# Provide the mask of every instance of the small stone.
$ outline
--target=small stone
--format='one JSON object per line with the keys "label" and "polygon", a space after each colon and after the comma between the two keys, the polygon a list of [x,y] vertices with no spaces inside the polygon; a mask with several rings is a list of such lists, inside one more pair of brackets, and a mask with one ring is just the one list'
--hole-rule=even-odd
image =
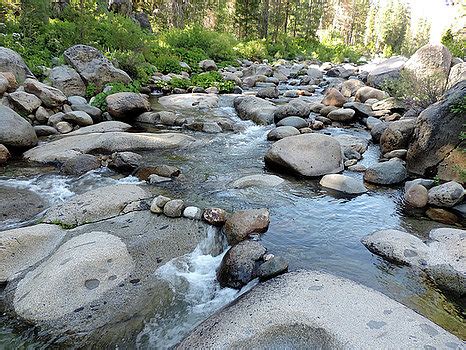
{"label": "small stone", "polygon": [[415,185],[409,187],[407,191],[405,192],[404,197],[406,203],[413,207],[420,208],[424,207],[427,205],[428,201],[428,193],[427,189],[423,186],[419,184],[415,184]]}
{"label": "small stone", "polygon": [[296,127],[292,126],[280,126],[270,131],[267,135],[267,140],[271,141],[275,141],[283,139],[283,138],[300,134],[300,132]]}
{"label": "small stone", "polygon": [[87,104],[87,100],[83,97],[79,96],[70,96],[68,97],[68,101],[72,106],[74,105]]}
{"label": "small stone", "polygon": [[80,126],[88,126],[93,124],[93,120],[91,116],[85,112],[81,111],[71,111],[73,112],[69,112],[64,115],[63,119],[67,121],[70,121]]}
{"label": "small stone", "polygon": [[245,210],[236,212],[229,216],[224,225],[224,232],[230,245],[234,245],[248,238],[250,234],[257,233],[262,233],[267,231],[270,221],[269,209],[262,208],[262,209]]}
{"label": "small stone", "polygon": [[46,125],[37,125],[33,127],[38,137],[45,136],[54,135],[58,134],[58,132],[54,127]]}
{"label": "small stone", "polygon": [[202,211],[200,208],[193,206],[189,206],[185,208],[183,212],[183,217],[185,217],[189,219],[200,220],[202,217]]}
{"label": "small stone", "polygon": [[208,223],[214,226],[220,226],[224,225],[227,219],[227,212],[224,210],[220,208],[207,208],[206,210],[205,208],[203,215],[203,219]]}
{"label": "small stone", "polygon": [[330,119],[334,121],[342,121],[340,122],[348,121],[354,118],[355,112],[353,109],[345,108],[340,108],[342,109],[337,109],[330,112],[327,116]]}
{"label": "small stone", "polygon": [[61,134],[65,134],[70,132],[73,131],[73,128],[71,124],[65,121],[59,121],[55,126],[55,127]]}
{"label": "small stone", "polygon": [[184,204],[183,200],[177,199],[173,200],[171,200],[166,203],[163,208],[163,212],[166,216],[174,218],[181,217],[184,208]]}
{"label": "small stone", "polygon": [[116,152],[111,155],[111,160],[109,164],[109,167],[123,173],[130,173],[140,166],[143,162],[143,157],[137,153],[131,152]]}
{"label": "small stone", "polygon": [[11,157],[10,153],[6,147],[2,144],[0,144],[0,165],[6,163],[9,158]]}
{"label": "small stone", "polygon": [[260,281],[265,281],[282,274],[288,272],[288,262],[284,258],[277,256],[279,257],[273,257],[266,260],[264,257],[265,263],[261,264],[258,270],[258,274]]}
{"label": "small stone", "polygon": [[152,185],[167,182],[171,182],[172,180],[172,178],[167,177],[163,177],[155,174],[151,174],[148,178],[148,180],[147,181]]}
{"label": "small stone", "polygon": [[163,208],[159,207],[157,204],[157,198],[155,198],[152,202],[150,208],[150,210],[152,213],[159,214],[163,213]]}
{"label": "small stone", "polygon": [[364,165],[360,164],[356,164],[356,165],[349,166],[348,169],[349,171],[358,172],[364,172],[366,171],[366,167]]}
{"label": "small stone", "polygon": [[167,202],[168,203],[171,199],[171,198],[160,195],[154,199],[153,204],[155,201],[155,203],[158,207],[163,208]]}

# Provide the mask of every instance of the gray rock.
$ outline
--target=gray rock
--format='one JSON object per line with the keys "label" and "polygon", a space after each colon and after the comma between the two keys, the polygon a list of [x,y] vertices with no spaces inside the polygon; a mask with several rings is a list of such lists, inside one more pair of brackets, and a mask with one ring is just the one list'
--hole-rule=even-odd
{"label": "gray rock", "polygon": [[338,121],[343,122],[352,120],[355,114],[355,110],[347,108],[342,108],[331,111],[327,116],[328,118],[334,121]]}
{"label": "gray rock", "polygon": [[[246,348],[263,349],[272,347],[281,348],[306,349],[310,348],[325,349],[361,348],[370,349],[391,348],[395,344],[402,344],[407,348],[416,348],[432,346],[442,348],[446,346],[461,347],[462,341],[426,318],[379,292],[368,288],[352,281],[317,271],[300,271],[288,273],[258,285],[249,292],[202,323],[178,345],[177,349],[205,349]],[[401,325],[400,320],[413,320]],[[385,336],[380,337],[381,331]]]}
{"label": "gray rock", "polygon": [[38,122],[43,124],[47,124],[48,120],[50,116],[49,113],[44,107],[40,106],[36,111],[35,116],[35,118]]}
{"label": "gray rock", "polygon": [[252,234],[259,233],[263,233],[267,231],[270,221],[270,214],[268,209],[263,208],[261,209],[256,209],[244,210],[235,212],[228,217],[223,228],[228,242],[232,246],[248,238]]}
{"label": "gray rock", "polygon": [[[332,106],[326,106],[321,109],[319,113],[324,117],[327,117],[329,113],[333,111],[338,109],[338,107]],[[331,120],[327,118],[330,122],[331,125]]]}
{"label": "gray rock", "polygon": [[173,179],[169,177],[165,177],[154,174],[150,174],[147,180],[150,183],[148,184],[154,185],[162,183],[169,182],[173,181]]}
{"label": "gray rock", "polygon": [[30,148],[36,145],[38,141],[33,127],[23,118],[11,109],[4,106],[0,106],[0,144],[10,147]]}
{"label": "gray rock", "polygon": [[428,202],[429,204],[441,207],[452,207],[461,202],[464,197],[465,191],[462,185],[454,181],[450,181],[441,185],[433,187],[429,190],[428,195]]}
{"label": "gray rock", "polygon": [[410,143],[414,130],[415,124],[415,120],[409,119],[404,120],[400,120],[389,123],[388,127],[384,130],[381,136],[380,140],[380,144],[382,153],[387,153],[397,149],[407,149]]}
{"label": "gray rock", "polygon": [[387,93],[381,90],[376,89],[368,86],[364,87],[362,87],[356,92],[355,99],[356,102],[361,102],[363,103],[370,99],[373,99],[382,100],[388,97],[389,97]]}
{"label": "gray rock", "polygon": [[90,105],[88,104],[73,104],[71,107],[73,111],[81,111],[86,113],[90,115],[92,118],[94,122],[101,122],[102,111],[98,108]]}
{"label": "gray rock", "polygon": [[406,109],[406,104],[402,101],[396,98],[392,97],[387,97],[389,98],[384,99],[373,104],[371,106],[374,111],[386,110],[397,111],[405,111]]}
{"label": "gray rock", "polygon": [[368,140],[360,137],[348,134],[338,134],[340,135],[335,135],[334,137],[340,144],[344,151],[348,150],[349,149],[360,154],[362,154],[367,150],[368,146]]}
{"label": "gray rock", "polygon": [[428,202],[428,192],[426,188],[420,184],[416,184],[409,186],[406,190],[404,195],[404,199],[406,203],[413,207],[420,208],[422,208],[426,206]]}
{"label": "gray rock", "polygon": [[54,114],[49,117],[47,123],[49,126],[53,126],[55,127],[57,123],[63,121],[63,118],[65,114],[61,112],[59,112]]}
{"label": "gray rock", "polygon": [[164,96],[158,99],[158,101],[165,109],[172,110],[206,110],[218,107],[219,99],[218,95],[214,94],[193,93],[191,94],[176,94],[172,95]]}
{"label": "gray rock", "polygon": [[258,174],[256,175],[251,175],[243,177],[234,181],[231,185],[233,188],[242,189],[252,187],[274,187],[283,184],[285,180],[275,175],[263,174]]}
{"label": "gray rock", "polygon": [[375,143],[379,143],[382,135],[385,130],[389,127],[389,123],[385,122],[381,122],[379,123],[374,125],[371,130],[371,135],[372,139]]}
{"label": "gray rock", "polygon": [[107,83],[118,82],[127,84],[131,82],[131,78],[123,71],[114,67],[110,61],[104,57],[104,55],[96,49],[90,46],[82,45],[75,45],[75,46],[68,48],[64,53],[65,62],[74,68],[80,75],[86,84],[94,84],[98,89],[102,89]]}
{"label": "gray rock", "polygon": [[137,153],[131,152],[114,152],[111,157],[111,162],[109,163],[109,167],[117,171],[125,173],[130,173],[143,164],[143,157]]}
{"label": "gray rock", "polygon": [[278,127],[270,131],[267,135],[267,140],[274,141],[275,141],[291,136],[298,135],[301,133],[300,132],[296,127],[292,126],[278,126]]}
{"label": "gray rock", "polygon": [[302,118],[300,117],[291,116],[282,119],[276,124],[278,127],[283,126],[290,126],[299,129],[306,127],[308,127],[308,122]]}
{"label": "gray rock", "polygon": [[237,113],[240,118],[247,120],[251,120],[260,125],[266,125],[271,124],[274,120],[274,114],[277,108],[273,103],[257,97],[253,96],[239,96],[234,99],[234,106]]}
{"label": "gray rock", "polygon": [[345,175],[337,174],[329,174],[322,177],[320,184],[323,187],[349,194],[359,194],[367,192],[367,190],[362,182],[357,180],[354,178]]}
{"label": "gray rock", "polygon": [[343,105],[344,108],[348,108],[352,109],[356,112],[356,116],[363,117],[372,117],[374,114],[371,107],[368,105],[364,103],[358,102],[348,102]]}
{"label": "gray rock", "polygon": [[257,91],[256,97],[260,98],[264,98],[275,99],[279,97],[279,92],[277,88],[278,87],[267,87],[269,88],[264,88]]}
{"label": "gray rock", "polygon": [[86,98],[85,98],[80,95],[76,96],[77,95],[70,95],[72,96],[68,96],[68,101],[71,106],[76,105],[87,105],[87,101]]}
{"label": "gray rock", "polygon": [[31,267],[52,253],[64,238],[66,232],[56,225],[42,224],[32,226],[14,229],[0,232],[0,245],[3,249],[0,249],[0,283],[7,282],[15,278],[22,271]]}
{"label": "gray rock", "polygon": [[400,56],[396,56],[389,58],[376,65],[375,68],[370,71],[367,77],[367,83],[373,87],[380,88],[387,82],[396,80],[400,78],[400,73],[403,67],[408,59],[404,57]]}
{"label": "gray rock", "polygon": [[73,129],[73,126],[68,122],[65,121],[61,121],[57,123],[54,126],[59,133],[64,134],[70,133]]}
{"label": "gray rock", "polygon": [[67,135],[70,136],[81,135],[97,133],[122,132],[129,130],[132,126],[128,124],[120,121],[105,121],[90,126],[82,127]]}
{"label": "gray rock", "polygon": [[427,179],[419,178],[420,179],[415,179],[411,181],[406,181],[405,184],[405,190],[406,192],[409,188],[410,187],[416,185],[421,185],[425,187],[427,189],[429,189],[433,187],[435,183],[435,181],[431,179]]}
{"label": "gray rock", "polygon": [[150,150],[158,150],[188,147],[194,143],[195,139],[187,135],[172,133],[157,134],[147,133],[105,132],[107,133],[99,133],[81,134],[65,137],[61,139],[40,145],[24,153],[23,156],[26,160],[42,163],[62,162],[69,158],[81,153],[91,153],[97,150],[100,152],[111,153],[119,151]]}
{"label": "gray rock", "polygon": [[108,105],[108,111],[112,117],[119,119],[128,119],[136,116],[142,113],[150,110],[150,105],[147,96],[131,92],[120,92],[118,93],[112,94],[106,97],[107,107]]}
{"label": "gray rock", "polygon": [[202,131],[208,133],[220,133],[222,132],[222,128],[217,123],[213,122],[206,122],[208,123],[203,123]]}
{"label": "gray rock", "polygon": [[261,264],[258,270],[258,274],[260,281],[265,281],[287,272],[288,270],[288,262],[284,258],[280,257],[273,257]]}
{"label": "gray rock", "polygon": [[33,77],[32,73],[25,63],[20,55],[14,51],[8,48],[4,47],[0,47],[0,72],[9,72],[13,73],[16,79],[21,84],[26,78]]}
{"label": "gray rock", "polygon": [[258,241],[243,241],[229,249],[223,258],[217,273],[217,278],[221,286],[239,289],[258,276],[258,269],[266,250]]}
{"label": "gray rock", "polygon": [[184,204],[183,200],[177,199],[173,200],[171,200],[166,203],[163,207],[163,212],[166,216],[174,218],[179,217],[181,217],[184,208]]}
{"label": "gray rock", "polygon": [[12,187],[0,187],[0,198],[3,198],[0,202],[0,224],[4,222],[21,222],[33,219],[47,207],[44,201],[37,193],[29,190]]}
{"label": "gray rock", "polygon": [[311,103],[306,102],[299,98],[300,99],[295,99],[284,105],[279,106],[276,110],[274,114],[274,120],[276,124],[281,120],[287,117],[291,116],[295,116],[303,118],[308,118],[311,111]]}
{"label": "gray rock", "polygon": [[45,125],[36,125],[38,126],[34,126],[34,130],[37,136],[40,137],[45,136],[54,135],[58,134],[58,132],[54,127]]}
{"label": "gray rock", "polygon": [[62,165],[60,169],[60,173],[67,175],[81,175],[89,171],[94,170],[100,168],[101,164],[100,160],[96,157],[92,155],[86,154],[81,154],[66,160]]}
{"label": "gray rock", "polygon": [[81,111],[74,111],[66,113],[63,117],[64,120],[73,122],[73,123],[78,125],[81,126],[88,126],[93,124],[93,120],[90,115],[85,112]]}
{"label": "gray rock", "polygon": [[462,62],[460,63],[455,65],[451,67],[450,71],[447,85],[447,89],[451,88],[459,82],[465,80],[466,80],[466,62]]}
{"label": "gray rock", "polygon": [[0,165],[1,165],[5,164],[8,160],[9,158],[10,160],[11,155],[8,149],[2,144],[0,144]]}
{"label": "gray rock", "polygon": [[355,95],[358,89],[365,86],[365,84],[361,81],[357,79],[351,79],[344,81],[342,85],[341,92],[344,97],[348,98]]}
{"label": "gray rock", "polygon": [[267,165],[271,166],[300,175],[309,177],[325,175],[326,174],[339,172],[343,170],[343,163],[341,147],[337,140],[329,136],[320,134],[301,134],[303,135],[291,136],[274,143],[265,156],[265,160]]}
{"label": "gray rock", "polygon": [[364,180],[371,183],[382,185],[391,185],[399,183],[403,181],[407,178],[407,171],[402,161],[396,158],[394,158],[386,162],[378,163],[368,167],[364,175]]}
{"label": "gray rock", "polygon": [[58,89],[63,92],[67,96],[86,96],[86,87],[80,75],[72,68],[68,66],[64,65],[52,68],[49,75],[50,82],[52,86]]}
{"label": "gray rock", "polygon": [[[378,124],[383,123],[382,121],[374,117],[369,116],[366,121],[366,125],[369,130],[372,130],[375,125]],[[381,136],[382,135],[380,135],[379,140]],[[388,125],[387,126],[388,128]]]}
{"label": "gray rock", "polygon": [[128,203],[143,199],[149,196],[147,192],[141,188],[135,185],[113,185],[95,189],[76,196],[64,203],[56,205],[50,208],[46,214],[43,222],[50,223],[57,223],[68,226],[75,226],[110,218],[119,215],[124,208]]}
{"label": "gray rock", "polygon": [[8,100],[13,107],[20,113],[25,114],[30,114],[37,110],[41,105],[42,103],[40,99],[34,95],[23,91],[16,91],[8,94]]}
{"label": "gray rock", "polygon": [[24,88],[26,92],[36,95],[43,103],[45,106],[50,108],[62,106],[67,100],[66,96],[59,90],[55,88],[42,83],[34,79],[29,78],[24,81]]}
{"label": "gray rock", "polygon": [[200,68],[204,71],[214,71],[218,69],[216,63],[212,60],[206,59],[208,60],[204,60],[200,62],[199,63],[199,68]]}
{"label": "gray rock", "polygon": [[200,208],[193,206],[187,206],[183,211],[183,217],[190,219],[196,220],[200,220],[202,217],[202,211]]}

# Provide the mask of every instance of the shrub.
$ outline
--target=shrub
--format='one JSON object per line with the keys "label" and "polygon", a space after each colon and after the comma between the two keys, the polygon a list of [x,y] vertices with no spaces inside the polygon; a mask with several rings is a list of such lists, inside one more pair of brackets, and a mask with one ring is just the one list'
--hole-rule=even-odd
{"label": "shrub", "polygon": [[202,88],[217,87],[221,93],[225,93],[230,92],[234,89],[235,83],[232,81],[225,81],[219,72],[206,72],[200,74],[194,75],[191,79],[192,85],[202,87]]}
{"label": "shrub", "polygon": [[260,60],[268,57],[268,53],[267,46],[265,39],[260,39],[258,40],[252,40],[240,43],[234,47],[234,49],[240,57],[245,58],[252,60]]}
{"label": "shrub", "polygon": [[130,84],[126,84],[118,83],[107,84],[107,85],[103,92],[97,94],[92,101],[91,105],[97,107],[103,111],[106,111],[107,109],[106,97],[115,93],[122,92],[133,92],[138,93],[140,89],[140,85],[137,81]]}
{"label": "shrub", "polygon": [[441,39],[442,44],[446,46],[450,51],[454,57],[458,57],[463,58],[466,56],[465,47],[466,49],[466,40],[462,34],[458,33],[454,34],[451,29],[448,29],[443,35]]}

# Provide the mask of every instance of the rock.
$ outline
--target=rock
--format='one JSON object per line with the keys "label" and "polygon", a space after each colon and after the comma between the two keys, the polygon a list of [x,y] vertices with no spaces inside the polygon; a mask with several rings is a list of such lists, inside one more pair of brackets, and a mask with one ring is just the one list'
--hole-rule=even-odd
{"label": "rock", "polygon": [[80,95],[76,96],[77,95],[70,95],[72,96],[68,96],[68,103],[72,105],[70,106],[77,105],[87,105],[87,101],[86,98],[85,98]]}
{"label": "rock", "polygon": [[384,130],[381,136],[380,140],[380,144],[382,153],[387,153],[397,149],[407,149],[410,143],[414,130],[415,124],[415,120],[408,119],[404,120],[401,120],[389,123],[388,127]]}
{"label": "rock", "polygon": [[210,224],[216,226],[223,226],[227,219],[227,215],[228,215],[226,211],[220,208],[208,208],[206,209],[205,209],[202,216],[205,221]]}
{"label": "rock", "polygon": [[200,208],[193,206],[189,206],[185,208],[183,212],[183,217],[190,219],[196,220],[200,220],[202,217],[202,211]]}
{"label": "rock", "polygon": [[137,153],[131,152],[114,152],[111,157],[111,162],[109,163],[109,167],[119,172],[126,173],[130,173],[143,164],[143,157]]}
{"label": "rock", "polygon": [[250,234],[259,233],[263,233],[267,231],[270,221],[269,209],[252,209],[250,210],[238,211],[229,216],[226,221],[224,226],[224,230],[228,243],[232,246],[248,238]]}
{"label": "rock", "polygon": [[[324,117],[327,117],[329,113],[333,111],[338,109],[338,107],[332,106],[326,106],[320,110],[320,114]],[[331,121],[329,118],[330,123],[331,125]]]}
{"label": "rock", "polygon": [[[151,25],[149,15],[144,12],[137,12],[133,14],[134,19],[138,22],[142,29],[144,29],[152,33],[152,27]],[[187,69],[190,70],[190,67],[185,63],[186,67],[182,65],[182,67]],[[185,62],[181,62],[180,61],[180,66],[181,64]],[[131,6],[131,11],[132,9],[132,4]]]}
{"label": "rock", "polygon": [[407,151],[406,149],[396,149],[394,150],[384,154],[382,157],[387,159],[396,158],[404,159],[406,157]]}
{"label": "rock", "polygon": [[179,217],[181,217],[184,208],[184,204],[183,200],[177,199],[173,200],[171,200],[166,203],[163,207],[163,212],[166,216],[174,218]]}
{"label": "rock", "polygon": [[302,93],[302,90],[288,90],[284,92],[283,96],[287,98],[295,98],[299,97]]}
{"label": "rock", "polygon": [[60,173],[67,175],[81,175],[89,171],[94,170],[100,168],[101,164],[100,160],[96,157],[92,155],[86,154],[81,154],[76,156],[65,161],[62,165],[60,169]]}
{"label": "rock", "polygon": [[389,127],[389,123],[384,122],[380,122],[380,123],[374,125],[371,130],[371,135],[372,139],[375,143],[379,143],[382,135],[385,130]]}
{"label": "rock", "polygon": [[284,105],[279,106],[276,110],[274,114],[274,120],[276,124],[281,120],[287,117],[291,116],[295,116],[300,117],[306,119],[309,117],[311,105],[308,103],[300,99],[295,99]]}
{"label": "rock", "polygon": [[95,189],[76,196],[64,203],[56,205],[50,208],[45,217],[43,222],[50,223],[57,223],[61,225],[71,226],[75,226],[110,218],[118,215],[128,203],[143,199],[148,197],[146,191],[135,185],[113,185]]}
{"label": "rock", "polygon": [[406,104],[402,101],[396,98],[392,97],[387,98],[379,101],[371,105],[372,109],[372,110],[377,111],[382,110],[401,111],[405,111],[406,109]]}
{"label": "rock", "polygon": [[435,183],[435,181],[431,179],[425,179],[420,178],[410,181],[406,181],[405,184],[405,191],[409,191],[407,190],[412,186],[417,185],[421,185],[427,189],[429,189],[433,187]]}
{"label": "rock", "polygon": [[414,207],[418,208],[422,208],[426,206],[428,202],[428,193],[427,189],[423,186],[419,184],[416,184],[411,186],[405,191],[404,198],[405,202],[411,206]]}
{"label": "rock", "polygon": [[59,133],[64,134],[71,133],[69,132],[73,131],[73,127],[69,122],[63,121],[59,121],[55,126]]}
{"label": "rock", "polygon": [[285,180],[275,175],[263,174],[258,174],[256,175],[251,175],[243,177],[234,181],[231,185],[233,188],[242,189],[252,187],[274,187],[283,184]]}
{"label": "rock", "polygon": [[267,135],[267,140],[274,141],[275,141],[291,136],[298,135],[301,133],[300,132],[296,127],[292,126],[280,126],[270,131]]}
{"label": "rock", "polygon": [[229,249],[223,258],[217,273],[217,278],[221,286],[224,287],[239,289],[258,276],[258,269],[263,256],[266,252],[266,250],[259,242],[253,241],[243,241]]}
{"label": "rock", "polygon": [[10,153],[6,147],[2,144],[0,144],[0,165],[2,165],[6,163],[11,156]]}
{"label": "rock", "polygon": [[0,75],[7,80],[8,84],[7,90],[5,90],[9,92],[13,92],[17,89],[18,85],[15,75],[11,72],[0,72]]}
{"label": "rock", "polygon": [[283,126],[289,126],[293,127],[297,129],[302,129],[300,128],[308,127],[308,122],[302,118],[300,117],[296,117],[290,116],[292,117],[288,117],[284,118],[281,120],[276,124],[278,127]]}
{"label": "rock", "polygon": [[[421,113],[416,121],[413,138],[408,150],[407,157],[407,167],[410,172],[423,176],[432,176],[436,174],[438,165],[444,161],[453,150],[461,146],[460,134],[463,129],[464,117],[463,113],[456,113],[452,112],[452,106],[458,101],[463,98],[466,93],[466,81],[462,81],[446,92],[440,101],[430,106]],[[460,166],[466,167],[466,158],[463,154],[456,166]],[[451,174],[445,168],[441,175]],[[441,180],[452,180],[447,176],[443,176]]]}
{"label": "rock", "polygon": [[0,74],[0,95],[2,95],[9,90],[9,88],[10,84],[7,78],[2,74]]}
{"label": "rock", "polygon": [[356,102],[360,102],[364,103],[366,101],[370,99],[373,99],[382,100],[389,97],[387,93],[381,90],[376,89],[368,86],[364,87],[362,87],[356,92],[355,99]]}
{"label": "rock", "polygon": [[428,193],[428,202],[429,204],[441,207],[452,207],[461,202],[464,197],[465,191],[462,186],[462,185],[454,181],[451,181],[444,184],[437,186],[431,188]]}
{"label": "rock", "polygon": [[10,187],[0,187],[0,198],[3,198],[0,202],[0,223],[7,222],[21,222],[30,220],[34,218],[46,208],[46,206],[42,198],[35,192],[25,189]]}
{"label": "rock", "polygon": [[407,172],[405,167],[402,161],[396,158],[394,158],[386,162],[378,163],[368,167],[364,175],[364,180],[371,183],[382,185],[391,185],[399,183],[403,181],[407,178]]}
{"label": "rock", "polygon": [[40,106],[36,111],[35,115],[35,119],[40,123],[47,124],[49,117],[50,117],[48,112],[44,107]]}
{"label": "rock", "polygon": [[273,257],[261,264],[258,270],[258,275],[261,282],[265,281],[287,272],[288,270],[288,262],[284,258],[280,257]]}
{"label": "rock", "polygon": [[[442,348],[447,344],[452,347],[462,347],[462,341],[423,316],[381,293],[347,279],[316,271],[299,271],[285,274],[264,283],[259,284],[250,291],[206,320],[198,326],[178,345],[177,349],[205,349],[248,348],[263,349],[271,347],[301,349],[309,348],[324,349],[363,348],[391,348],[395,344],[402,344],[407,348],[419,348],[432,346]],[[400,325],[400,320],[411,319],[411,322]],[[385,336],[380,337],[381,331]]]}
{"label": "rock", "polygon": [[155,174],[151,174],[148,178],[147,180],[151,185],[155,185],[166,182],[170,182],[174,180],[173,179],[169,177],[163,177]]}
{"label": "rock", "polygon": [[267,165],[280,168],[280,169],[292,172],[302,176],[311,177],[340,172],[343,170],[343,161],[340,143],[330,136],[319,134],[302,134],[300,135],[287,137],[274,143],[265,156],[265,160]]}
{"label": "rock", "polygon": [[373,117],[374,114],[371,107],[369,105],[359,102],[347,102],[342,106],[346,109],[351,109],[355,111],[356,113],[355,115],[363,118],[372,117]]}
{"label": "rock", "polygon": [[93,120],[90,115],[82,111],[73,111],[71,112],[66,113],[63,117],[64,120],[70,121],[80,126],[88,126],[93,124]]}
{"label": "rock", "polygon": [[340,134],[333,137],[340,143],[341,147],[345,150],[349,149],[360,154],[362,154],[367,150],[368,146],[368,140],[353,135],[345,134]]}
{"label": "rock", "polygon": [[310,109],[310,111],[316,113],[320,113],[321,110],[325,107],[327,107],[324,104],[320,103],[313,103],[315,104],[311,104]]}
{"label": "rock", "polygon": [[122,70],[115,68],[111,62],[103,56],[103,54],[98,50],[90,46],[82,45],[75,45],[66,50],[63,55],[67,64],[68,64],[78,72],[86,84],[94,84],[97,89],[101,89],[108,83],[120,82],[126,84],[131,83],[131,78]]}
{"label": "rock", "polygon": [[414,76],[418,79],[422,81],[429,79],[434,79],[438,82],[439,86],[445,86],[449,75],[452,60],[452,56],[448,49],[444,45],[438,44],[427,44],[417,50],[405,64],[403,70]]}
{"label": "rock", "polygon": [[39,137],[53,135],[59,134],[58,133],[58,132],[54,127],[45,125],[37,125],[39,126],[34,126],[34,130],[38,138]]}
{"label": "rock", "polygon": [[365,86],[365,84],[361,81],[357,79],[351,79],[344,81],[341,89],[341,93],[344,97],[348,98],[355,95],[358,89]]}
{"label": "rock", "polygon": [[212,60],[207,59],[205,60],[201,60],[203,61],[199,62],[199,68],[200,68],[204,71],[215,71],[218,69],[216,63]]}
{"label": "rock", "polygon": [[180,171],[177,167],[166,165],[161,165],[157,166],[144,166],[139,168],[135,174],[135,176],[142,180],[148,180],[149,176],[153,174],[155,174],[164,177],[176,177],[180,175]]}
{"label": "rock", "polygon": [[[80,75],[72,68],[68,66],[64,65],[55,67],[50,71],[49,78],[52,86],[63,92],[67,96],[86,96],[86,87]],[[83,102],[86,103],[86,101]]]}
{"label": "rock", "polygon": [[343,122],[353,119],[355,112],[353,109],[344,108],[340,108],[332,111],[327,115],[328,118],[334,121],[338,121]]}
{"label": "rock", "polygon": [[37,110],[41,105],[42,103],[40,99],[34,95],[23,91],[16,91],[8,94],[8,100],[15,109],[19,112],[23,114],[30,114]]}
{"label": "rock", "polygon": [[55,127],[57,123],[63,121],[63,118],[65,114],[61,112],[59,112],[54,114],[49,117],[47,123],[49,126],[53,126]]}
{"label": "rock", "polygon": [[449,89],[451,88],[459,82],[465,80],[466,80],[466,62],[462,62],[460,63],[455,65],[451,67],[448,80],[447,87],[445,88]]}
{"label": "rock", "polygon": [[[366,120],[366,125],[369,130],[372,130],[375,125],[378,124],[383,123],[382,121],[374,117],[369,116]],[[380,134],[379,138],[379,140],[381,136]],[[388,128],[388,125],[387,126]]]}
{"label": "rock", "polygon": [[322,177],[320,184],[323,187],[349,194],[359,194],[367,192],[367,190],[363,184],[363,183],[351,177],[339,174],[329,174]]}
{"label": "rock", "polygon": [[463,261],[466,248],[465,230],[447,228],[433,229],[429,234],[429,240],[425,243],[417,237],[405,232],[394,230],[386,230],[378,231],[363,238],[362,243],[373,253],[380,255],[389,260],[399,263],[417,267],[422,269],[442,288],[453,292],[459,295],[463,295],[466,289],[466,269]]}
{"label": "rock", "polygon": [[274,114],[277,108],[273,103],[257,97],[253,96],[239,96],[234,99],[234,106],[237,113],[240,118],[246,120],[251,120],[260,125],[267,125],[272,123],[274,119]]}
{"label": "rock", "polygon": [[458,217],[453,213],[444,209],[440,208],[430,208],[425,211],[427,212],[426,213],[427,217],[434,221],[435,221],[448,225],[455,225],[460,221]]}
{"label": "rock", "polygon": [[245,85],[251,88],[258,85],[259,82],[266,82],[267,80],[267,76],[263,75],[254,75],[250,76],[243,78],[243,85]]}
{"label": "rock", "polygon": [[[33,127],[24,119],[10,108],[4,106],[0,106],[0,144],[9,147],[29,148],[35,146],[38,141]],[[0,53],[1,55],[1,48]]]}
{"label": "rock", "polygon": [[380,88],[387,82],[396,80],[400,78],[400,73],[403,67],[408,59],[404,57],[400,56],[396,56],[389,58],[376,65],[375,68],[370,71],[367,77],[367,83],[372,86],[376,88]]}
{"label": "rock", "polygon": [[8,48],[4,47],[0,47],[0,72],[9,72],[13,73],[16,79],[21,84],[26,78],[33,77],[33,75],[19,54],[12,50]]}
{"label": "rock", "polygon": [[334,88],[331,88],[327,90],[325,95],[321,103],[327,106],[329,106],[342,107],[347,101],[347,100],[338,90]]}
{"label": "rock", "polygon": [[23,156],[26,160],[42,163],[62,162],[80,153],[91,153],[94,151],[98,151],[102,153],[112,153],[120,151],[151,150],[157,150],[187,147],[193,144],[195,139],[187,135],[172,133],[155,134],[150,133],[105,132],[107,133],[99,133],[81,134],[70,136],[38,146],[24,153]]}
{"label": "rock", "polygon": [[275,99],[279,97],[279,92],[277,87],[267,87],[269,88],[264,88],[257,91],[256,97],[260,98],[264,98]]}
{"label": "rock", "polygon": [[128,119],[136,116],[142,113],[150,110],[150,105],[147,97],[144,95],[131,92],[121,92],[113,94],[106,97],[106,101],[108,106],[108,111],[112,117],[119,119]]}
{"label": "rock", "polygon": [[220,133],[222,132],[222,128],[217,123],[213,122],[211,123],[204,123],[203,126],[202,131],[208,133]]}
{"label": "rock", "polygon": [[105,121],[90,126],[84,127],[79,128],[79,129],[72,132],[67,136],[82,135],[96,133],[120,132],[128,131],[132,126],[128,124],[120,121]]}
{"label": "rock", "polygon": [[59,90],[55,88],[42,83],[34,79],[29,78],[24,81],[24,88],[26,92],[36,95],[43,103],[47,107],[52,108],[62,106],[67,100],[66,96]]}
{"label": "rock", "polygon": [[73,111],[79,111],[84,112],[90,115],[95,124],[102,121],[102,112],[99,108],[86,104],[73,104],[71,107]]}
{"label": "rock", "polygon": [[165,109],[174,110],[189,110],[210,109],[218,107],[219,97],[215,94],[191,93],[193,94],[189,94],[171,95],[161,97],[157,100]]}
{"label": "rock", "polygon": [[65,235],[64,231],[56,225],[40,224],[32,226],[14,229],[0,232],[0,245],[2,248],[0,251],[0,283],[5,283],[15,278],[22,271],[31,267],[52,253],[56,247],[60,244]]}

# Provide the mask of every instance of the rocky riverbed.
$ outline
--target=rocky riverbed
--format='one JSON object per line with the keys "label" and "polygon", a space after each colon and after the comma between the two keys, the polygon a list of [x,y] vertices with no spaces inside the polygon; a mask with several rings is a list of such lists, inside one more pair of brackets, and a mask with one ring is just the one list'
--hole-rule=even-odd
{"label": "rocky riverbed", "polygon": [[[312,344],[329,349],[348,346],[387,347],[403,343],[415,348],[461,348],[464,337],[464,297],[466,284],[464,182],[457,169],[466,163],[459,136],[466,116],[451,109],[466,95],[465,63],[456,62],[442,45],[423,48],[409,60],[397,59],[361,66],[315,62],[241,62],[241,66],[218,70],[239,85],[235,95],[185,91],[165,96],[124,92],[107,96],[107,111],[97,109],[81,96],[87,83],[99,85],[131,79],[92,48],[77,45],[64,53],[67,65],[54,68],[46,85],[34,79],[18,55],[0,47],[0,85],[3,95],[0,111],[0,245],[1,321],[0,346],[13,347],[31,346],[161,348],[226,348],[249,343],[262,348],[273,342],[284,348]],[[402,69],[423,71],[442,70],[450,88],[439,102],[422,111],[413,109],[379,89],[384,79],[397,77]],[[213,61],[199,63],[206,70],[218,69]],[[401,318],[411,322],[408,328],[398,323]],[[205,329],[216,330],[207,338]],[[253,305],[253,315],[246,315]]]}

